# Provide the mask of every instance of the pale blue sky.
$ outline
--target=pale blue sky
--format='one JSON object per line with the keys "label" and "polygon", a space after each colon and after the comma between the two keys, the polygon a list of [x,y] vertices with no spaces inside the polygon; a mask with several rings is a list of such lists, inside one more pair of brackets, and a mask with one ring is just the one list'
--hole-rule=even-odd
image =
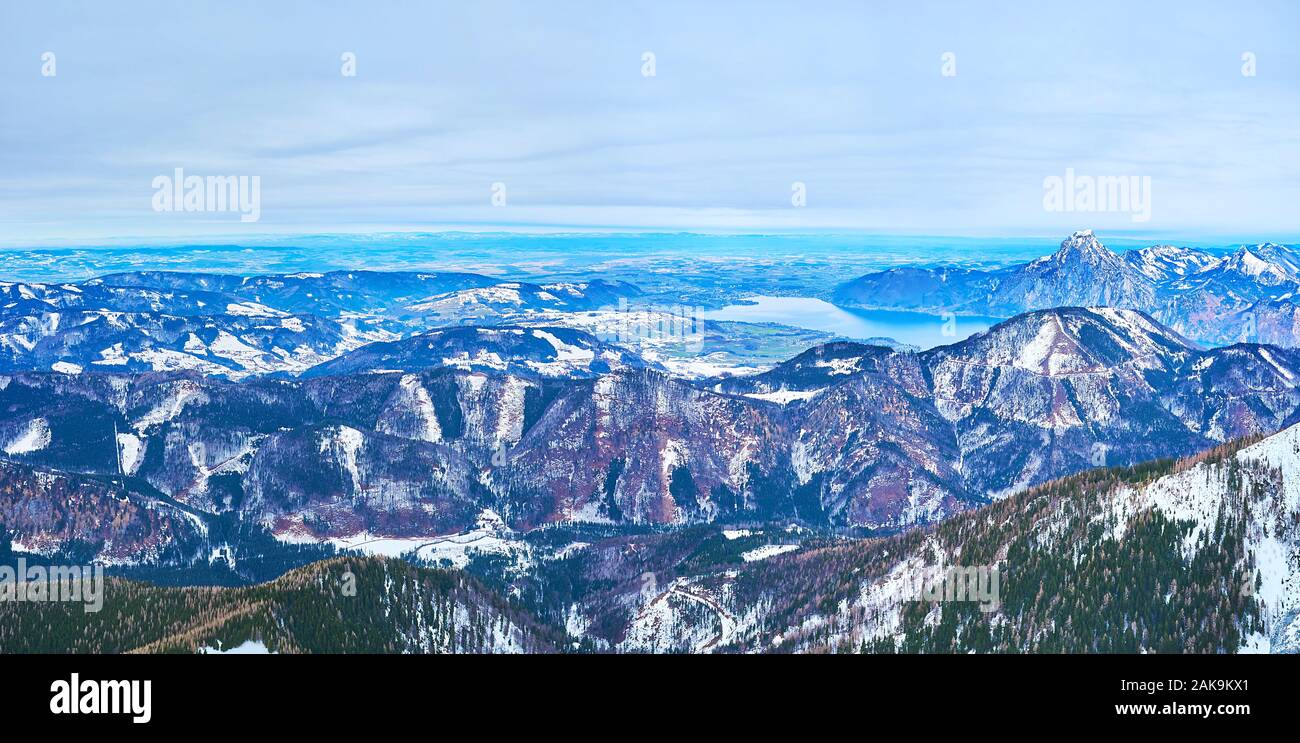
{"label": "pale blue sky", "polygon": [[[0,5],[0,243],[14,245],[119,237],[495,227],[718,230],[856,230],[980,235],[1063,234],[1079,227],[1253,240],[1294,237],[1300,200],[1300,6],[1294,3],[964,2],[746,3],[655,2],[217,2],[43,3]],[[245,225],[229,214],[158,214],[151,210],[152,179],[179,167],[200,175],[260,175],[261,221]],[[1066,170],[1152,177],[1152,221],[1136,226],[1126,214],[1049,213],[1042,208],[1043,178]],[[340,75],[340,54],[357,53],[357,77]],[[794,181],[807,183],[808,206],[789,205]],[[506,183],[508,206],[489,204],[494,182]],[[56,53],[57,76],[41,76],[41,54]],[[1242,52],[1256,54],[1257,76],[1242,76]],[[940,75],[943,53],[956,54],[957,76]],[[645,51],[656,54],[656,76],[641,75]]]}

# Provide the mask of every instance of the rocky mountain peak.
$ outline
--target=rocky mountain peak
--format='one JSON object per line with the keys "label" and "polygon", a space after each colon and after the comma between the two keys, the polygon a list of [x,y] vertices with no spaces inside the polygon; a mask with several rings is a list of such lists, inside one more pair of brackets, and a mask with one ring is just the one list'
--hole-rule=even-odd
{"label": "rocky mountain peak", "polygon": [[1065,266],[1084,264],[1093,266],[1112,265],[1118,266],[1122,263],[1119,256],[1106,247],[1097,239],[1092,230],[1088,229],[1074,232],[1062,242],[1057,252],[1051,256],[1052,262]]}

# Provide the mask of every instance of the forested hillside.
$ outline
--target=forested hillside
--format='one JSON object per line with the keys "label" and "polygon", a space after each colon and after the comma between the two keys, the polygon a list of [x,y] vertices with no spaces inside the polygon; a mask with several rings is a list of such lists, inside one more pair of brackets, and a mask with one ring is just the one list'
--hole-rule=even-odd
{"label": "forested hillside", "polygon": [[0,652],[192,652],[259,643],[271,652],[474,653],[556,652],[563,634],[538,623],[464,573],[417,567],[397,560],[336,558],[295,570],[269,583],[243,588],[168,588],[117,579],[106,580],[103,610],[86,614],[81,603],[0,603]]}

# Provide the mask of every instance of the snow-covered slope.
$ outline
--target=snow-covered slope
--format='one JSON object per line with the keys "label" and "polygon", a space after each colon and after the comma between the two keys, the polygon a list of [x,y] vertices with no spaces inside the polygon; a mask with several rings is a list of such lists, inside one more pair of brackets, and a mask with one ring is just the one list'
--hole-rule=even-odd
{"label": "snow-covered slope", "polygon": [[531,313],[550,311],[578,312],[617,304],[619,299],[636,296],[641,292],[627,283],[595,280],[590,282],[545,284],[541,285],[522,282],[506,282],[488,286],[461,289],[425,298],[402,309],[402,314],[424,316],[439,323],[462,324],[472,321],[479,323],[495,318],[514,316],[526,316]]}
{"label": "snow-covered slope", "polygon": [[647,363],[630,351],[602,343],[588,333],[565,328],[520,327],[516,326],[479,327],[470,326],[436,330],[396,341],[371,344],[309,370],[304,377],[358,373],[410,372],[433,368],[453,368],[468,371],[508,372],[530,376],[576,378],[589,377],[619,369],[647,367]]}
{"label": "snow-covered slope", "polygon": [[1169,245],[1159,245],[1135,250],[1126,251],[1122,256],[1127,263],[1152,281],[1160,282],[1195,273],[1218,261],[1215,257],[1206,252],[1194,249]]}
{"label": "snow-covered slope", "polygon": [[398,337],[391,324],[359,319],[331,320],[308,315],[294,316],[247,304],[226,305],[223,315],[174,315],[163,312],[121,312],[106,310],[45,311],[38,314],[0,313],[0,371],[48,370],[107,371],[161,371],[192,370],[203,374],[237,379],[273,373],[296,374],[371,342],[391,340]]}

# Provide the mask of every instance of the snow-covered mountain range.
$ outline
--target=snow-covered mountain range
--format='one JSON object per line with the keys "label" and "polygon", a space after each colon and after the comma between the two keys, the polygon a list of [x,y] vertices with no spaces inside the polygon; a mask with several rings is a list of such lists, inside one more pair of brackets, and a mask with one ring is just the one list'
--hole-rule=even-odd
{"label": "snow-covered mountain range", "polygon": [[1033,310],[1067,306],[1107,306],[1144,311],[1181,334],[1209,345],[1224,345],[1242,341],[1268,343],[1289,347],[1300,345],[1300,249],[1273,243],[1241,247],[1221,258],[1196,249],[1159,245],[1118,254],[1105,247],[1089,229],[1068,236],[1055,253],[1023,265],[989,271],[953,268],[900,267],[862,276],[836,288],[835,302],[845,306],[1000,316],[1010,316]]}
{"label": "snow-covered mountain range", "polygon": [[329,273],[242,277],[219,274],[144,272],[110,275],[75,284],[0,283],[0,371],[164,371],[187,370],[236,380],[261,375],[295,375],[373,342],[394,341],[427,329],[470,322],[491,324],[509,317],[528,318],[550,311],[574,312],[616,305],[619,300],[639,293],[632,285],[599,281],[532,286],[463,273],[395,273],[340,271]]}
{"label": "snow-covered mountain range", "polygon": [[[204,519],[232,514],[292,541],[379,537],[431,537],[469,528],[487,507],[521,530],[559,522],[678,525],[793,518],[814,526],[893,530],[926,524],[1057,477],[1091,468],[1193,454],[1235,437],[1272,432],[1300,419],[1300,351],[1245,344],[1203,351],[1137,311],[1075,308],[1028,313],[957,344],[919,353],[848,343],[819,346],[761,375],[697,382],[675,378],[582,332],[562,328],[462,327],[371,345],[311,370],[298,380],[258,379],[236,382],[189,373],[111,374],[26,373],[0,376],[0,451],[12,463],[80,476],[123,476]],[[24,542],[54,549],[70,539],[103,538],[99,530],[80,535],[60,504],[47,504],[12,522]]]}

